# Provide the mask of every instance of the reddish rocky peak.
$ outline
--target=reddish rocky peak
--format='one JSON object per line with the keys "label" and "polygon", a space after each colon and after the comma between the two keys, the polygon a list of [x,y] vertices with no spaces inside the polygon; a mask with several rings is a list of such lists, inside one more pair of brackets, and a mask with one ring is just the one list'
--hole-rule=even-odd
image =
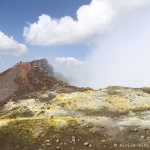
{"label": "reddish rocky peak", "polygon": [[[34,91],[42,90],[43,88],[49,90],[57,90],[64,89],[68,90],[73,89],[69,86],[64,87],[65,82],[61,81],[60,80],[59,76],[53,71],[53,67],[50,65],[46,59],[41,59],[39,60],[35,60],[31,62],[20,62],[16,64],[16,65],[0,74],[0,99],[0,103],[12,99],[17,99],[23,97],[23,95],[29,94],[30,93]],[[62,76],[61,79],[63,79]]]}
{"label": "reddish rocky peak", "polygon": [[16,74],[16,76],[22,77],[26,82],[28,79],[28,77],[27,76],[30,70],[35,69],[41,70],[41,71],[45,73],[45,75],[49,75],[53,76],[54,75],[53,66],[49,64],[47,60],[45,59],[38,59],[40,60],[36,60],[29,62],[20,62],[16,64],[16,65],[0,74],[0,77],[4,77],[9,74],[11,73]]}
{"label": "reddish rocky peak", "polygon": [[48,75],[54,75],[53,68],[53,66],[49,64],[47,60],[45,59],[41,59],[39,60],[35,60],[30,63],[33,68],[38,68],[42,71],[46,73]]}

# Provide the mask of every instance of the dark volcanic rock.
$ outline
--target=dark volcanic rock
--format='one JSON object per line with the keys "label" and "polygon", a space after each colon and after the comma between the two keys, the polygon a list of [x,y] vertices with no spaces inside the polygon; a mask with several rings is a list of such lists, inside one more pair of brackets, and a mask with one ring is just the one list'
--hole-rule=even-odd
{"label": "dark volcanic rock", "polygon": [[33,61],[30,63],[33,68],[37,68],[44,72],[45,72],[46,75],[49,75],[54,76],[54,70],[52,65],[50,65],[46,59],[39,59],[41,60],[37,60]]}
{"label": "dark volcanic rock", "polygon": [[46,59],[39,59],[41,60],[37,60],[30,62],[21,62],[16,64],[16,65],[0,74],[0,99],[0,103],[8,101],[9,99],[14,100],[24,97],[24,95],[28,94],[32,92],[45,89],[46,90],[54,90],[66,92],[71,92],[77,90],[78,88],[67,85],[65,82],[61,81],[54,76],[54,70],[52,66],[50,65]]}

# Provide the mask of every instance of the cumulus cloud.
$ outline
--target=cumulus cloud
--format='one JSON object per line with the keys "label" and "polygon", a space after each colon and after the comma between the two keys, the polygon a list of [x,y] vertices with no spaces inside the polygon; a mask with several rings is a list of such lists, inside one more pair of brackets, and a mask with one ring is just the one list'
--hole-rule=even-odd
{"label": "cumulus cloud", "polygon": [[34,22],[33,24],[29,24],[29,27],[25,27],[24,30],[23,36],[24,36],[26,42],[30,43],[33,45],[52,45],[67,44],[82,43],[86,43],[86,42],[91,40],[98,35],[105,33],[109,28],[109,25],[114,15],[114,13],[110,5],[104,1],[102,0],[94,0],[88,5],[84,5],[80,7],[77,11],[76,16],[77,14],[77,20],[75,20],[69,16],[62,17],[61,19],[53,19],[49,16],[45,14],[39,16],[39,18],[38,22]]}
{"label": "cumulus cloud", "polygon": [[18,42],[14,40],[12,36],[10,37],[9,37],[2,32],[0,30],[0,55],[21,55],[26,53],[27,52],[27,48],[24,44],[18,43]]}
{"label": "cumulus cloud", "polygon": [[72,17],[68,16],[63,17],[59,19],[54,19],[49,16],[50,15],[43,14],[40,16],[38,21],[30,24],[26,27],[24,29],[23,35],[25,39],[25,41],[33,45],[40,45],[44,46],[49,45],[72,44],[81,43],[86,43],[93,42],[96,38],[105,33],[111,28],[111,24],[116,17],[120,15],[120,12],[145,6],[145,5],[150,4],[150,0],[112,0],[114,1],[108,0],[92,0],[90,4],[88,5],[84,5],[79,8],[76,13],[77,20],[74,20]]}
{"label": "cumulus cloud", "polygon": [[86,62],[88,61],[80,61],[72,57],[57,57],[55,60],[58,65],[64,65],[68,67],[82,66],[88,63]]}

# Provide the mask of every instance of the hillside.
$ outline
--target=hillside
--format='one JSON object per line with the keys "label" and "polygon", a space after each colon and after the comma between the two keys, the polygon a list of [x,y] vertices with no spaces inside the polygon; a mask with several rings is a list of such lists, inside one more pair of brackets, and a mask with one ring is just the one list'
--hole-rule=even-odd
{"label": "hillside", "polygon": [[[0,87],[1,85],[0,94],[0,104],[4,103],[11,99],[11,100],[15,100],[20,99],[24,97],[30,93],[35,91],[46,90],[55,90],[59,91],[68,92],[76,91],[78,88],[71,86],[70,86],[66,83],[67,81],[64,76],[58,73],[55,73],[53,68],[48,62],[46,59],[39,59],[41,60],[37,60],[30,62],[21,62],[17,64],[11,68],[0,74]],[[65,81],[60,81],[63,80]]]}
{"label": "hillside", "polygon": [[0,150],[14,150],[18,149],[29,150],[53,150],[57,149],[66,150],[107,150],[112,149],[117,150],[121,150],[125,148],[135,150],[142,150],[149,149],[150,131],[150,88],[147,87],[143,88],[113,87],[108,87],[104,89],[94,90],[90,88],[81,88],[70,86],[64,76],[55,72],[53,68],[46,59],[43,59],[30,62],[20,62],[13,67],[0,74],[0,87],[1,85],[0,94],[0,142]]}

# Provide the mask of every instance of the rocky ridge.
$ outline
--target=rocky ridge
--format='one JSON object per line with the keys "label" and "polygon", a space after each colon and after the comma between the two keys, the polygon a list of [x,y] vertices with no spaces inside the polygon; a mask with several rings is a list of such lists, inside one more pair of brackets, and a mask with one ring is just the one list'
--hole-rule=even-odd
{"label": "rocky ridge", "polygon": [[67,91],[67,92],[72,91],[74,91],[78,88],[72,86],[72,87],[67,84],[67,79],[61,75],[57,74],[59,73],[55,73],[53,68],[48,62],[46,59],[39,59],[41,60],[37,60],[30,62],[21,62],[16,64],[16,65],[0,74],[0,87],[1,85],[0,93],[1,97],[0,98],[0,103],[4,103],[11,99],[14,100],[16,100],[22,98],[28,94],[34,91],[46,90],[50,90]]}

